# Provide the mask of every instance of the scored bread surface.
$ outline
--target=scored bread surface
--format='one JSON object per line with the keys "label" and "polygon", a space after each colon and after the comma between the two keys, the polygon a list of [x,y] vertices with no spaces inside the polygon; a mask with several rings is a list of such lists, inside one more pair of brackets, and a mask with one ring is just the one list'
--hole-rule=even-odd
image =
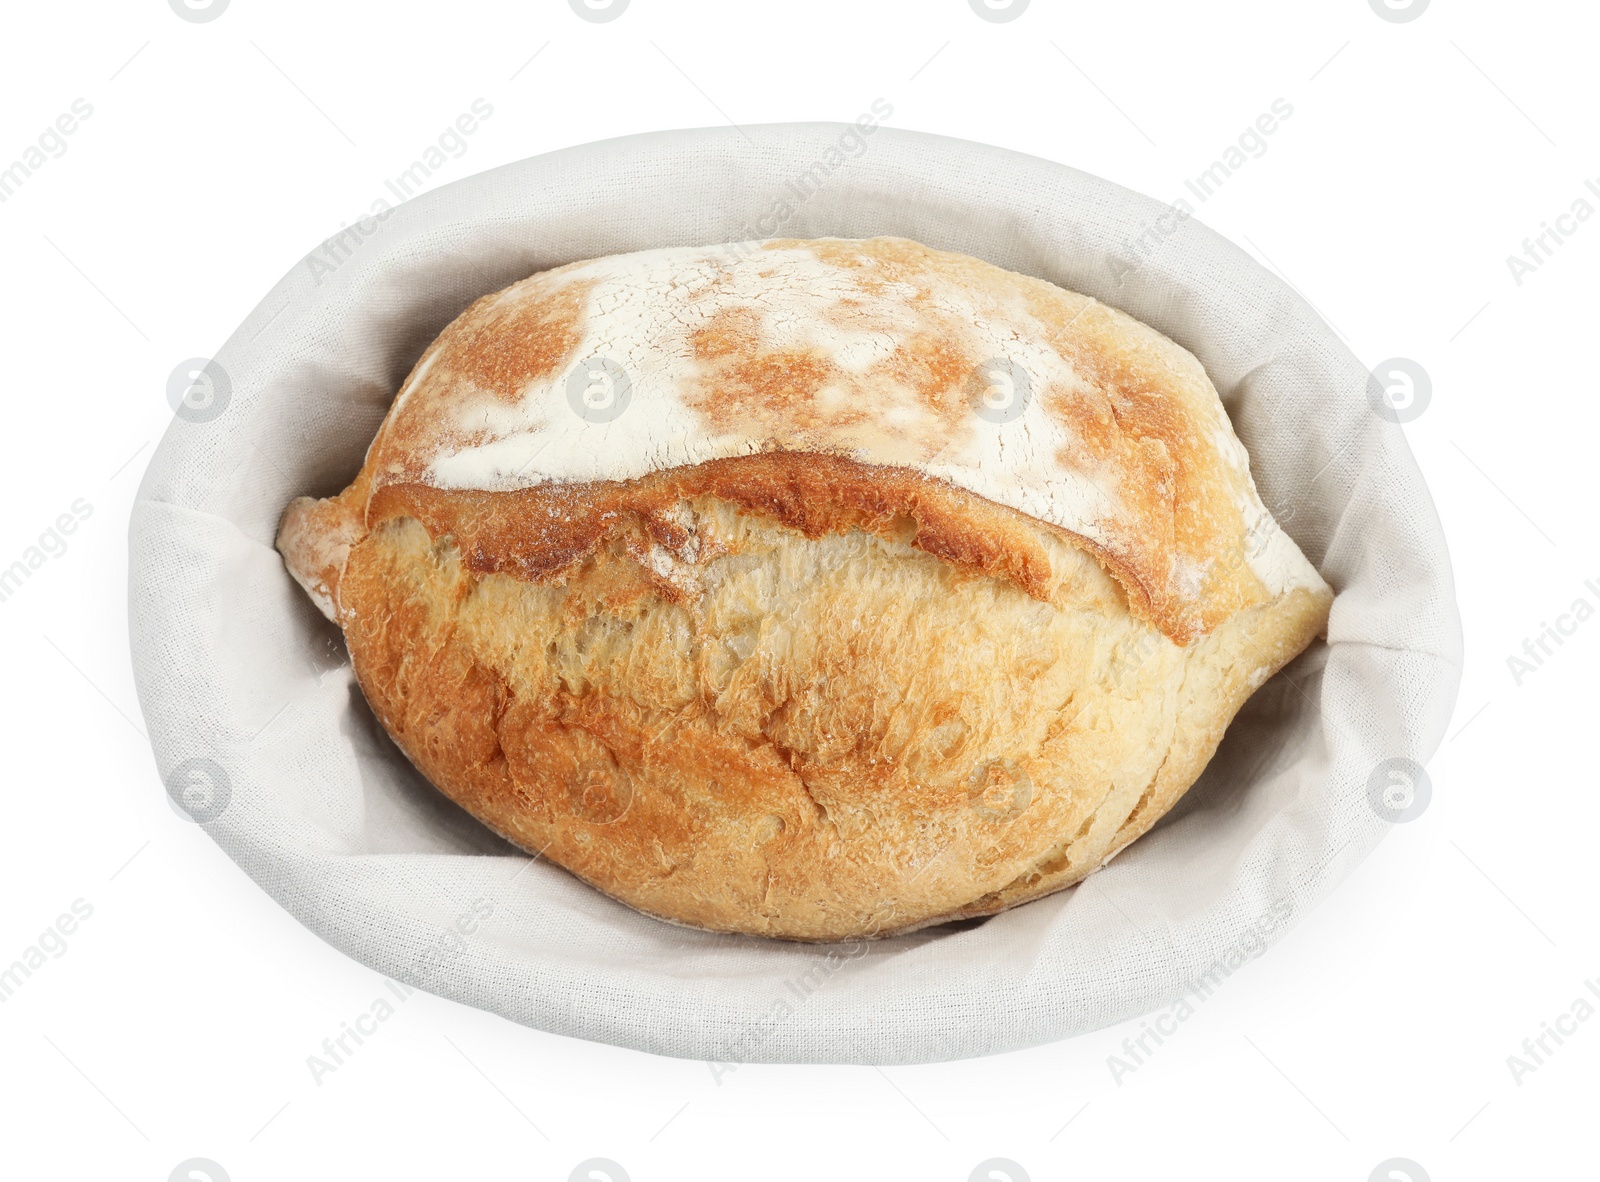
{"label": "scored bread surface", "polygon": [[1053,285],[900,239],[773,242],[619,255],[547,271],[474,303],[423,353],[345,493],[290,504],[278,540],[291,573],[344,630],[360,684],[383,725],[430,781],[489,826],[638,909],[693,926],[814,940],[881,934],[993,912],[1078,882],[1160,818],[1199,775],[1244,699],[1324,629],[1332,592],[1264,509],[1215,388],[1190,353],[1127,315]]}

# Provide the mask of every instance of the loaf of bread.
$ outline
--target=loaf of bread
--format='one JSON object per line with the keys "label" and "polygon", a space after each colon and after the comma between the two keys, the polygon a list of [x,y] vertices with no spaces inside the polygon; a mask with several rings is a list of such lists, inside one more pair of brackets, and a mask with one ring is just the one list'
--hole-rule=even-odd
{"label": "loaf of bread", "polygon": [[997,912],[1077,883],[1150,828],[1198,778],[1244,700],[1325,629],[1333,592],[1264,508],[1217,391],[1192,354],[1122,312],[1049,283],[899,238],[662,249],[585,261],[543,272],[473,303],[426,350],[401,388],[353,483],[336,497],[291,503],[277,539],[289,571],[343,631],[363,693],[388,733],[432,784],[492,829],[644,913],[695,927],[804,940],[873,936]]}

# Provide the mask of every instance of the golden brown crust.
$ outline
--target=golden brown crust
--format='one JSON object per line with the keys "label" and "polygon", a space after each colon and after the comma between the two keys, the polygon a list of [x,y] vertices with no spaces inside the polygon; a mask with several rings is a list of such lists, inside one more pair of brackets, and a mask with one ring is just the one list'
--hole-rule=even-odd
{"label": "golden brown crust", "polygon": [[[830,350],[783,337],[782,302],[728,300],[738,276],[708,262],[709,286],[681,283],[672,297],[707,303],[646,330],[606,318],[619,300],[609,260],[560,268],[478,301],[423,354],[350,487],[336,498],[291,504],[277,542],[292,573],[344,629],[358,679],[380,722],[430,781],[486,824],[640,910],[693,926],[813,941],[883,934],[1003,909],[1076,883],[1157,822],[1198,777],[1242,702],[1325,626],[1331,594],[1262,509],[1218,398],[1194,358],[1142,324],[1082,296],[903,240],[767,244],[756,263],[776,293],[817,262],[834,295],[810,310],[838,336]],[[642,422],[667,424],[650,455],[727,439],[693,462],[600,463],[592,479],[561,478],[538,467],[642,445],[627,435],[562,434],[566,408],[544,396],[596,337],[631,326],[638,346],[670,370],[670,395],[636,386]],[[977,309],[1049,362],[1031,429],[987,454],[970,378],[988,345],[960,320]],[[497,487],[446,487],[438,463],[510,442],[518,479]],[[1020,509],[1037,477],[1112,508],[1069,525]],[[883,346],[870,366],[844,364],[864,340]]]}

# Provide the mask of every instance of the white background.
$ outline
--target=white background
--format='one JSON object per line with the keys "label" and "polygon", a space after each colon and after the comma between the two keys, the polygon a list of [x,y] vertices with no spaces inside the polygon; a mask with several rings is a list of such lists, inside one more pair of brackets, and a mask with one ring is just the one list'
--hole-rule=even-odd
{"label": "white background", "polygon": [[[0,169],[82,97],[94,112],[0,207],[0,300],[8,389],[0,502],[0,568],[20,558],[76,500],[93,513],[0,609],[9,789],[0,853],[0,966],[10,963],[79,898],[94,912],[0,1007],[0,1177],[166,1179],[185,1158],[211,1158],[234,1180],[490,1177],[566,1180],[581,1160],[611,1158],[632,1179],[968,1178],[981,1160],[1009,1158],[1011,1178],[1368,1179],[1386,1158],[1413,1158],[1433,1180],[1596,1176],[1591,1134],[1600,1093],[1600,1016],[1586,1022],[1520,1081],[1506,1062],[1600,980],[1593,850],[1598,619],[1585,622],[1519,686],[1506,660],[1581,597],[1600,607],[1594,351],[1600,218],[1585,222],[1519,285],[1505,260],[1600,181],[1593,51],[1600,20],[1579,0],[1516,10],[1484,0],[1438,0],[1414,22],[1386,22],[1365,1],[1104,4],[1039,0],[1011,23],[982,21],[963,0],[761,5],[723,0],[636,0],[615,22],[585,22],[562,0],[436,4],[235,0],[214,22],[188,23],[161,1],[8,5],[0,93]],[[418,992],[335,1074],[314,1083],[306,1058],[383,993],[382,979],[307,934],[166,801],[141,729],[125,639],[126,520],[141,472],[170,415],[165,382],[179,361],[212,353],[283,272],[370,203],[480,96],[494,111],[430,185],[577,142],[666,127],[856,117],[880,96],[895,107],[887,123],[1019,148],[1172,200],[1280,97],[1294,113],[1197,213],[1300,289],[1368,363],[1408,356],[1432,375],[1433,401],[1407,429],[1450,535],[1467,633],[1467,669],[1451,734],[1432,764],[1433,804],[1120,1084],[1106,1065],[1138,1023],[1007,1056],[916,1068],[744,1066],[718,1081],[707,1066],[554,1037]]]}

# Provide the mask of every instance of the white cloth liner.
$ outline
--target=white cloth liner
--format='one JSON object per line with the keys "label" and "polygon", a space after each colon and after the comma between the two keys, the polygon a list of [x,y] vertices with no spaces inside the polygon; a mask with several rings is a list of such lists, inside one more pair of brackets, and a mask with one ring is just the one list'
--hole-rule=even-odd
{"label": "white cloth liner", "polygon": [[[910,1063],[1000,1052],[1099,1028],[1170,1003],[1213,970],[1259,953],[1357,864],[1388,829],[1368,802],[1368,776],[1391,756],[1424,761],[1439,743],[1457,692],[1462,642],[1442,528],[1399,427],[1370,409],[1367,371],[1295,292],[1221,237],[1153,200],[1064,166],[989,146],[885,128],[852,139],[844,125],[804,124],[662,132],[585,145],[498,168],[416,198],[287,274],[215,357],[232,382],[229,404],[209,421],[174,420],[146,474],[132,515],[130,609],[135,677],[161,775],[195,758],[214,760],[226,776],[226,806],[204,827],[229,855],[314,933],[381,973],[544,1030],[709,1061]],[[530,862],[432,790],[381,731],[356,688],[340,638],[286,573],[272,543],[280,512],[295,494],[331,495],[352,478],[396,388],[427,343],[474,298],[544,268],[619,251],[735,240],[757,236],[905,236],[1087,292],[1149,323],[1198,355],[1222,393],[1267,504],[1338,591],[1329,637],[1256,693],[1203,778],[1165,821],[1084,885],[985,921],[869,943],[819,947],[696,932],[638,915],[542,860]]]}

